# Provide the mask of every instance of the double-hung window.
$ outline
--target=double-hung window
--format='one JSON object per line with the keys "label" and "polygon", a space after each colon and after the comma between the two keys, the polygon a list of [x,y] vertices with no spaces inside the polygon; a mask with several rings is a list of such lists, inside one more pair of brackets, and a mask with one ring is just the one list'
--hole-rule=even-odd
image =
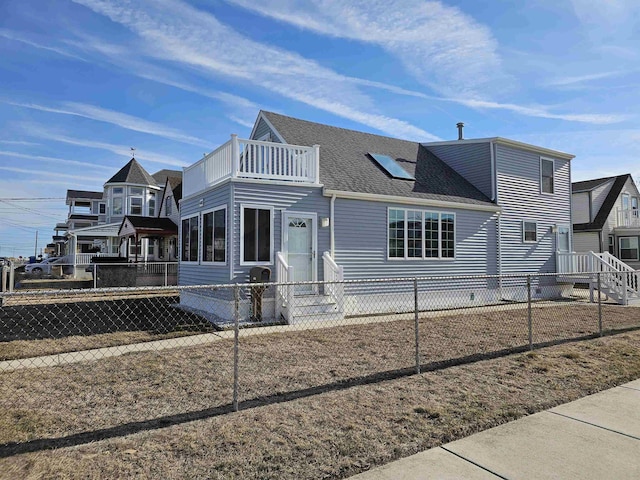
{"label": "double-hung window", "polygon": [[149,192],[148,197],[148,216],[152,216],[151,217],[155,216],[156,194],[155,192]]}
{"label": "double-hung window", "polygon": [[524,243],[533,243],[537,242],[537,223],[530,221],[524,221],[522,225],[522,237]]}
{"label": "double-hung window", "polygon": [[222,206],[211,211],[204,212],[202,217],[203,229],[202,252],[202,262],[226,263],[226,206]]}
{"label": "double-hung window", "polygon": [[199,216],[197,215],[188,218],[182,219],[181,226],[181,260],[184,262],[198,262],[199,240]]}
{"label": "double-hung window", "polygon": [[635,261],[639,260],[638,241],[638,237],[619,237],[618,244],[619,242],[619,251],[621,260],[630,260]]}
{"label": "double-hung window", "polygon": [[143,197],[144,189],[141,187],[130,187],[129,190],[130,195],[129,200],[129,215],[143,215]]}
{"label": "double-hung window", "polygon": [[112,215],[123,215],[123,187],[112,187],[112,202],[111,209]]}
{"label": "double-hung window", "polygon": [[554,161],[551,159],[541,158],[540,161],[541,190],[542,193],[554,194]]}
{"label": "double-hung window", "polygon": [[241,237],[242,241],[241,254],[241,263],[273,263],[273,210],[270,208],[264,208],[257,206],[251,206],[243,205],[241,208]]}
{"label": "double-hung window", "polygon": [[389,208],[388,213],[388,257],[394,259],[418,259],[441,258],[455,258],[455,215],[451,213],[445,213],[415,210]]}

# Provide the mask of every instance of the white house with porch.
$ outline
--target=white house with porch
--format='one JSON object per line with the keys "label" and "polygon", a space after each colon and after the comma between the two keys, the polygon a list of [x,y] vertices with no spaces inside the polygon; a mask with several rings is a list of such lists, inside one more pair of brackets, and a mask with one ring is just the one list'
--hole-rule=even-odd
{"label": "white house with porch", "polygon": [[[486,275],[561,272],[572,253],[570,154],[499,137],[464,139],[460,124],[458,140],[424,143],[407,141],[311,122],[261,110],[248,139],[232,135],[229,141],[184,170],[180,222],[180,285],[246,283],[253,266],[270,268],[273,282],[320,282],[319,286],[280,287],[266,299],[265,309],[269,318],[294,324],[307,318],[362,313],[368,308],[381,312],[393,309],[398,295],[391,289],[370,294],[347,284],[336,287],[331,281],[451,275]],[[182,304],[226,314],[230,298],[193,291],[180,296]],[[459,297],[450,306],[499,302],[505,291],[487,283],[472,299]],[[572,291],[572,280],[558,281],[553,277],[540,277],[535,292],[560,296]],[[454,292],[441,292],[444,297],[457,298]],[[245,304],[242,315],[250,315],[250,307]]]}

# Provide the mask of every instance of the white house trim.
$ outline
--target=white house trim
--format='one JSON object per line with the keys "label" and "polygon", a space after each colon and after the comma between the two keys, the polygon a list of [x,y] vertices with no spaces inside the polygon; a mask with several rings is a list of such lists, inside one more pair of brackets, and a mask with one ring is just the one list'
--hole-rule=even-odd
{"label": "white house trim", "polygon": [[[240,220],[239,231],[240,249],[239,253],[240,263],[241,266],[257,266],[274,264],[274,253],[275,249],[274,240],[275,236],[274,233],[274,215],[275,209],[273,205],[259,204],[242,203],[239,205],[240,211]],[[244,261],[244,210],[248,208],[263,210],[270,210],[270,244],[269,261]]]}
{"label": "white house trim", "polygon": [[502,211],[502,207],[495,205],[487,205],[471,204],[429,199],[410,197],[396,196],[334,190],[324,188],[323,195],[329,197],[335,196],[339,198],[362,200],[418,206],[425,206],[438,208],[493,212],[498,212]]}

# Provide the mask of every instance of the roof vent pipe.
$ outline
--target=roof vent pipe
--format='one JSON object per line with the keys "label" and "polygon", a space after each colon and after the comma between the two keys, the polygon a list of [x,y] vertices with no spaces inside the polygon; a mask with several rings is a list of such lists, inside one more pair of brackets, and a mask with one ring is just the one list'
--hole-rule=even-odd
{"label": "roof vent pipe", "polygon": [[463,132],[464,124],[463,122],[459,122],[458,124],[457,122],[458,134],[458,140],[463,140]]}

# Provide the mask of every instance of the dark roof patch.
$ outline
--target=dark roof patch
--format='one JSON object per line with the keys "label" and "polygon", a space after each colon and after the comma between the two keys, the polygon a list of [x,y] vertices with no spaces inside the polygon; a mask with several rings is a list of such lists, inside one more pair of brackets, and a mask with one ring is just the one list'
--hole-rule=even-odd
{"label": "dark roof patch", "polygon": [[67,200],[72,199],[103,199],[103,192],[88,191],[78,190],[74,190],[68,189],[66,196]]}
{"label": "dark roof patch", "polygon": [[572,193],[574,193],[590,191],[617,177],[603,177],[605,178],[594,179],[572,183]]}
{"label": "dark roof patch", "polygon": [[[471,204],[492,204],[489,198],[449,166],[418,143],[311,122],[263,111],[264,115],[287,143],[298,145],[320,145],[320,181],[327,189],[343,191],[457,202]],[[409,173],[415,177],[415,181],[391,178],[369,158],[368,151],[390,156]]]}
{"label": "dark roof patch", "polygon": [[163,169],[151,175],[156,181],[158,185],[166,185],[168,179],[172,177],[177,177],[181,179],[182,177],[182,171],[179,170]]}

